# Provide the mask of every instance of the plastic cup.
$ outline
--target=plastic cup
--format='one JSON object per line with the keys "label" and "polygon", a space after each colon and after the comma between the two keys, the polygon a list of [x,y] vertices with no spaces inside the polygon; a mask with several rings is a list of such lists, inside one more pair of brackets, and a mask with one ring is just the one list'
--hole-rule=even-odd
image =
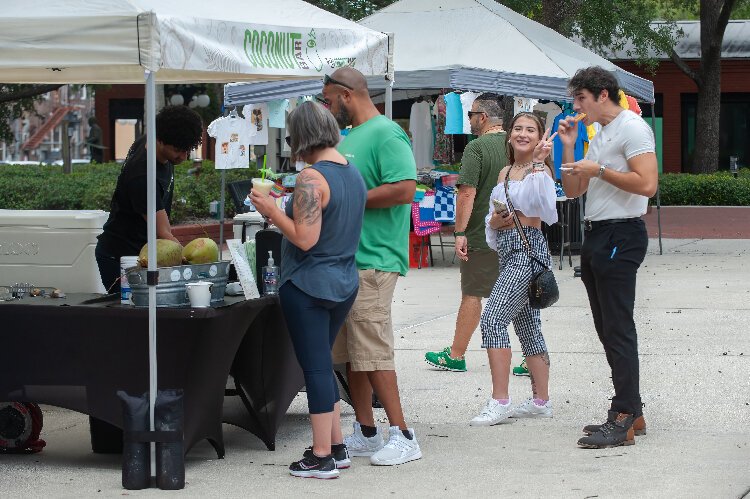
{"label": "plastic cup", "polygon": [[210,307],[212,282],[197,281],[199,282],[186,283],[186,287],[188,296],[191,306],[195,308],[203,308]]}
{"label": "plastic cup", "polygon": [[275,182],[269,179],[252,178],[252,183],[253,189],[255,189],[258,193],[262,194],[269,195]]}

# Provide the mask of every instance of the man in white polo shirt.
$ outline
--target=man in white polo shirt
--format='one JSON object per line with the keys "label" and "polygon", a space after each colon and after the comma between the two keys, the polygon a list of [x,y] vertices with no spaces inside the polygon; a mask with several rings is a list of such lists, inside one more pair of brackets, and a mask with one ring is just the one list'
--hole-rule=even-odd
{"label": "man in white polo shirt", "polygon": [[558,135],[563,143],[562,181],[566,195],[572,198],[587,193],[584,220],[585,236],[581,254],[581,277],[587,291],[596,330],[610,365],[615,392],[605,424],[587,425],[583,430],[587,435],[578,441],[579,446],[587,448],[601,448],[635,444],[634,434],[646,434],[639,388],[639,368],[636,327],[633,318],[637,271],[645,256],[648,244],[647,232],[641,216],[646,213],[648,198],[657,193],[658,173],[654,136],[649,126],[636,114],[620,107],[618,103],[618,84],[615,76],[598,66],[578,70],[567,86],[574,99],[574,111],[585,114],[584,122],[587,126],[597,121],[603,127],[592,140],[585,158],[574,163],[573,150],[578,131],[576,118],[570,117],[560,123]]}

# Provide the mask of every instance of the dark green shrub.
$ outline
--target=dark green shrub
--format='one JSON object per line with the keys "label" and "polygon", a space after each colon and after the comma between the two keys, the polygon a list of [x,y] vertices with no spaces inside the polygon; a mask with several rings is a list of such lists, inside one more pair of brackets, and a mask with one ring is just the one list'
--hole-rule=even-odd
{"label": "dark green shrub", "polygon": [[[108,211],[111,199],[121,167],[117,162],[92,165],[75,165],[73,173],[63,175],[61,167],[28,165],[18,166],[0,165],[0,209],[67,209],[71,210],[98,209]],[[203,161],[201,172],[197,177],[186,172],[193,166],[189,161],[175,167],[175,191],[171,224],[179,224],[195,218],[209,218],[209,202],[220,199],[221,173],[213,168],[213,162]],[[251,178],[258,175],[257,169],[225,170],[226,183]],[[236,214],[228,189],[225,195],[225,216],[231,218]]]}
{"label": "dark green shrub", "polygon": [[[750,169],[741,169],[736,179],[728,172],[724,171],[711,174],[665,174],[660,177],[660,198],[661,204],[667,206],[671,205],[678,206],[690,205],[713,206],[750,206]],[[656,200],[652,198],[650,203],[655,204]]]}

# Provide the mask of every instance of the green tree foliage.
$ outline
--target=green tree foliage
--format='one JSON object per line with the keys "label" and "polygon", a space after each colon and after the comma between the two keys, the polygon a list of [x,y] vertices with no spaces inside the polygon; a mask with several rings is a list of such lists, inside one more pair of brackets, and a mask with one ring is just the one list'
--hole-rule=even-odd
{"label": "green tree foliage", "polygon": [[397,0],[304,0],[309,3],[323,9],[336,14],[342,17],[352,20],[359,20],[395,2]]}

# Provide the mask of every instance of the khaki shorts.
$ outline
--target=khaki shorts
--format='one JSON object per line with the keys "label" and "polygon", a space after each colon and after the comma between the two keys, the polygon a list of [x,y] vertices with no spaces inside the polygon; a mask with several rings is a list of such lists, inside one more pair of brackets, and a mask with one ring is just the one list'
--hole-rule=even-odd
{"label": "khaki shorts", "polygon": [[489,297],[493,287],[499,276],[499,258],[497,252],[491,249],[481,250],[470,250],[468,254],[468,261],[460,260],[461,287],[463,295],[478,297]]}
{"label": "khaki shorts", "polygon": [[353,371],[395,370],[394,341],[391,313],[391,305],[397,279],[399,274],[394,272],[384,272],[370,269],[359,271],[359,289],[357,297],[332,348],[333,364],[339,364],[349,362]]}

